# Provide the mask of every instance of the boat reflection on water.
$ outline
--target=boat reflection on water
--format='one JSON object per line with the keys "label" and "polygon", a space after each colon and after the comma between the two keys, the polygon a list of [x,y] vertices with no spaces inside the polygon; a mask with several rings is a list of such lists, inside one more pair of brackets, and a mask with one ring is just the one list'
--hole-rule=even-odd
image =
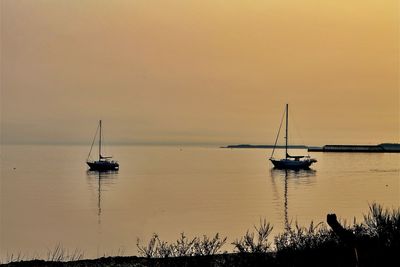
{"label": "boat reflection on water", "polygon": [[291,182],[303,184],[308,185],[313,184],[314,180],[309,178],[316,176],[316,170],[310,169],[301,169],[297,170],[279,169],[273,168],[270,170],[271,176],[271,180],[275,197],[274,197],[280,210],[282,200],[279,196],[277,185],[277,181],[279,185],[283,179],[284,186],[283,193],[283,203],[284,225],[284,229],[289,229],[290,225],[288,213],[288,185],[289,181]]}
{"label": "boat reflection on water", "polygon": [[[316,176],[316,173],[317,171],[313,169],[305,169],[293,170],[283,169],[271,168],[270,170],[271,176],[273,179],[282,178],[290,178],[288,179],[295,178],[307,178]],[[304,182],[306,182],[306,180],[301,181]]]}
{"label": "boat reflection on water", "polygon": [[118,170],[100,171],[96,171],[88,170],[87,172],[87,176],[89,184],[90,189],[93,190],[95,189],[97,193],[97,209],[98,223],[101,224],[101,216],[102,210],[101,206],[102,196],[102,192],[107,191],[108,188],[115,183],[115,180],[118,176]]}

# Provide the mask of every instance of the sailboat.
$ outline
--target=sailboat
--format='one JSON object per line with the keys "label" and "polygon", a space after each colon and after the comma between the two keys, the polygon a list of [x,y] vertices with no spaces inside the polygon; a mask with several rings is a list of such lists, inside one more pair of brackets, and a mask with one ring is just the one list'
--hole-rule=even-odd
{"label": "sailboat", "polygon": [[285,146],[285,158],[279,159],[277,159],[273,157],[277,142],[282,124],[281,120],[281,125],[278,131],[278,132],[272,153],[269,159],[273,164],[275,168],[280,169],[308,169],[313,163],[317,162],[317,160],[313,158],[312,159],[309,155],[305,156],[295,156],[289,155],[288,150],[288,139],[289,117],[289,112],[288,104],[286,104],[285,114],[286,116],[286,123]]}
{"label": "sailboat", "polygon": [[[88,157],[86,162],[90,169],[90,170],[99,171],[103,171],[118,170],[119,168],[119,163],[116,161],[112,160],[112,156],[103,156],[102,153],[102,122],[100,119],[99,124],[97,129],[92,143]],[[98,155],[98,160],[90,160],[91,156],[92,149],[97,136],[98,131],[99,133],[99,141],[98,146],[99,144]]]}

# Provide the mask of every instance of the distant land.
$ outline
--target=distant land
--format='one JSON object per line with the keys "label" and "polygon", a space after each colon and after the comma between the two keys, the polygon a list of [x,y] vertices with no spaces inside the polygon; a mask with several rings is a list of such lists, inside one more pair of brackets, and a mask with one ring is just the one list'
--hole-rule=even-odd
{"label": "distant land", "polygon": [[[261,149],[270,148],[274,148],[274,145],[258,145],[244,144],[241,144],[237,145],[230,145],[220,148],[263,148]],[[288,148],[295,149],[307,149],[308,147],[304,145],[289,145]],[[285,148],[285,146],[283,145],[277,145],[276,148]]]}
{"label": "distant land", "polygon": [[308,151],[315,152],[351,152],[374,153],[400,153],[400,144],[390,143],[381,143],[383,144],[373,145],[326,145],[322,147],[310,147],[309,146]]}
{"label": "distant land", "polygon": [[[400,144],[396,143],[384,143],[376,145],[325,145],[321,147],[300,145],[291,145],[287,148],[294,149],[307,149],[312,152],[351,152],[374,153],[400,153]],[[274,148],[274,145],[262,145],[242,144],[237,145],[230,145],[220,148],[251,148],[251,149],[255,148],[259,149]],[[275,147],[279,149],[285,148],[285,145],[279,145]]]}

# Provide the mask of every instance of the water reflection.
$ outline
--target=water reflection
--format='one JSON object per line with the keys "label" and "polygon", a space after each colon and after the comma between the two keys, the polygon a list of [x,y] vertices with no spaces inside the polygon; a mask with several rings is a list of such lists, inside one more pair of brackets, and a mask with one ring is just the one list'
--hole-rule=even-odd
{"label": "water reflection", "polygon": [[[309,169],[291,170],[287,170],[272,168],[270,171],[270,172],[272,179],[279,178],[279,177],[284,178],[307,178],[315,176],[317,171],[313,169]],[[313,181],[309,180],[306,179],[303,181],[307,181],[311,182]]]}
{"label": "water reflection", "polygon": [[118,170],[108,171],[100,171],[102,172],[88,170],[87,172],[87,176],[89,184],[92,190],[94,189],[94,186],[97,186],[97,208],[98,224],[101,224],[101,215],[102,211],[101,204],[102,196],[102,192],[107,190],[111,185],[115,183],[115,180],[118,176]]}
{"label": "water reflection", "polygon": [[[288,229],[290,226],[288,212],[288,184],[289,180],[295,183],[299,183],[307,185],[313,184],[314,180],[309,178],[316,176],[316,170],[311,169],[297,170],[285,170],[273,168],[270,171],[271,181],[275,200],[277,200],[277,204],[280,208],[281,199],[279,195],[279,192],[277,188],[277,184],[276,179],[283,179],[284,183],[283,198],[284,204],[283,202],[284,225],[285,229]],[[278,184],[281,182],[278,180]]]}

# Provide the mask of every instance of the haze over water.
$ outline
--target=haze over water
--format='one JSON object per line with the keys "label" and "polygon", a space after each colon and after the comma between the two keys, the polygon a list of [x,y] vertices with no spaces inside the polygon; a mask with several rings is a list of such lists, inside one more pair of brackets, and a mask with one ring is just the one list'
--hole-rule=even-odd
{"label": "haze over water", "polygon": [[[230,243],[264,217],[275,226],[276,233],[283,229],[285,220],[297,220],[302,224],[323,221],[329,211],[351,221],[354,215],[359,220],[373,201],[388,207],[399,207],[399,154],[315,154],[318,160],[312,171],[284,173],[272,170],[268,159],[271,150],[233,150],[216,148],[228,144],[270,144],[274,141],[285,104],[290,103],[290,144],[322,145],[327,144],[361,144],[400,143],[399,74],[399,2],[395,0],[302,1],[280,0],[201,0],[156,0],[152,1],[62,0],[0,0],[0,112],[1,171],[0,176],[0,260],[10,253],[39,256],[59,244],[71,250],[79,247],[91,258],[124,250],[127,255],[136,253],[136,237],[147,241],[155,231],[165,240],[175,239],[183,230],[188,236],[219,233],[227,236]],[[121,164],[119,172],[104,174],[88,173],[85,161],[98,120],[103,120],[105,141],[112,145],[109,150]]]}
{"label": "haze over water", "polygon": [[[319,160],[310,171],[288,172],[287,185],[285,195],[285,171],[273,170],[268,158],[271,151],[267,149],[224,149],[212,147],[120,146],[107,147],[120,161],[121,169],[116,173],[100,174],[86,171],[85,160],[88,150],[88,146],[8,145],[2,147],[1,192],[0,199],[1,207],[0,248],[2,260],[8,254],[21,252],[23,256],[44,255],[58,244],[71,251],[77,248],[85,252],[85,257],[95,257],[116,254],[123,250],[125,255],[136,255],[136,238],[147,241],[155,231],[163,240],[172,241],[183,231],[189,236],[219,233],[228,237],[228,243],[225,247],[228,251],[233,248],[228,244],[242,235],[263,217],[274,225],[274,234],[281,232],[285,224],[285,213],[289,221],[296,221],[305,226],[312,222],[324,222],[327,213],[334,212],[351,224],[354,216],[361,221],[363,213],[367,213],[369,203],[376,202],[390,208],[400,205],[399,154],[369,154],[313,153]],[[291,154],[305,152],[300,150],[293,150]]]}
{"label": "haze over water", "polygon": [[304,139],[300,143],[308,145],[399,142],[399,4],[397,0],[359,0],[337,1],[304,0],[300,1],[283,0],[225,1],[220,0],[118,1],[88,0],[82,1],[60,0],[56,1],[1,0],[1,11],[1,122],[3,143],[87,144],[97,120],[103,119],[107,132],[106,140],[120,144],[199,144],[272,143],[285,103],[289,103],[294,118]]}

